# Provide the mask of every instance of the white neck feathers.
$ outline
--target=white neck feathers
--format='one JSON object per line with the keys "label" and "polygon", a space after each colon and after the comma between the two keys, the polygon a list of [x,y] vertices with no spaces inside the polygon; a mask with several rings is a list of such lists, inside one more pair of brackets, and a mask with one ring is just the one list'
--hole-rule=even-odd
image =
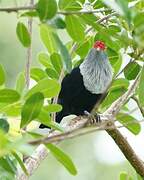
{"label": "white neck feathers", "polygon": [[104,52],[100,51],[98,51],[94,48],[92,48],[89,52],[87,56],[83,62],[80,66],[80,73],[82,74],[83,78],[84,85],[87,90],[94,94],[100,94],[104,93],[107,88],[108,87],[112,80],[113,73],[112,68],[110,64],[106,54]]}

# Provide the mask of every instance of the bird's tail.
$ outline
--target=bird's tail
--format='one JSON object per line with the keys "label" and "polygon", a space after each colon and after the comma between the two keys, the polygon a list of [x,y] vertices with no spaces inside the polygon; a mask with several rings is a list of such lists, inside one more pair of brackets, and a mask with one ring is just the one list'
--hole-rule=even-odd
{"label": "bird's tail", "polygon": [[58,123],[60,123],[63,118],[64,117],[70,115],[70,113],[67,113],[63,108],[63,110],[57,113],[56,112],[56,117],[55,121]]}

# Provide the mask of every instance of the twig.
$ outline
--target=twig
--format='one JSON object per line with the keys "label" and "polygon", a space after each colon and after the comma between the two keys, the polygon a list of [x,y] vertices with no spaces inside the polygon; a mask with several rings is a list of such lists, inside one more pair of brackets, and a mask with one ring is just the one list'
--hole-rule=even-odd
{"label": "twig", "polygon": [[139,108],[141,112],[141,113],[143,116],[144,118],[144,110],[142,106],[141,108],[141,106],[138,99],[136,99],[138,98],[134,96],[130,97],[137,103],[137,105]]}
{"label": "twig", "polygon": [[[134,152],[126,140],[123,136],[116,128],[113,121],[110,121],[110,123],[108,122],[107,121],[105,127],[101,127],[101,128],[105,128],[107,126],[112,127],[112,129],[106,129],[106,130],[108,133],[113,139],[119,147],[127,159],[136,170],[141,176],[144,176],[144,165],[143,163]],[[120,109],[123,105],[134,92],[137,86],[139,78],[139,74],[138,76],[134,82],[125,94],[121,96],[118,100],[114,102],[102,116],[103,119],[108,120],[108,119],[113,120],[117,114],[120,110]],[[76,121],[75,119],[75,125],[74,123],[75,129],[72,124],[67,125],[67,127],[68,131],[76,129],[84,127],[84,126],[88,120],[88,119],[83,118],[83,119]],[[65,137],[62,139],[62,135],[58,135],[59,138],[55,137],[54,131],[51,138],[58,138],[54,140],[57,141],[59,140],[57,139],[63,140],[68,136],[70,137],[72,135],[68,132],[65,133],[67,133]],[[33,166],[33,170],[29,173],[31,174],[35,169]],[[39,143],[43,142],[44,139],[41,139],[41,141]],[[36,143],[37,140],[33,142],[33,144]],[[29,164],[26,163],[26,166],[30,165]],[[53,142],[52,140],[51,142]]]}
{"label": "twig", "polygon": [[137,87],[139,80],[140,73],[139,73],[134,82],[130,87],[126,93],[124,94],[113,103],[112,104],[104,113],[104,115],[108,115],[106,114],[113,116],[109,118],[111,119],[112,121],[113,117],[115,117],[120,110],[121,108],[133,94],[135,91]]}
{"label": "twig", "polygon": [[[119,15],[115,12],[114,12],[110,14],[109,14],[98,20],[97,21],[96,23],[102,23],[102,22],[107,20],[114,16],[115,16]],[[94,27],[90,27],[86,32],[87,33],[89,33],[93,28]]]}
{"label": "twig", "polygon": [[3,12],[8,12],[8,13],[21,11],[26,10],[35,10],[35,6],[20,6],[18,7],[8,7],[0,8],[0,11]]}
{"label": "twig", "polygon": [[74,14],[78,15],[85,14],[92,14],[104,12],[108,12],[112,10],[110,9],[100,9],[96,10],[89,10],[91,11],[87,10],[75,11],[58,11],[57,14],[68,15]]}
{"label": "twig", "polygon": [[[29,173],[29,176],[31,176],[33,172],[37,169],[42,161],[47,157],[48,153],[48,151],[45,146],[41,144],[41,145],[38,146],[32,156],[32,158],[30,157],[25,161],[25,165]],[[17,173],[16,179],[19,180],[28,180],[29,178],[20,168],[19,171]]]}
{"label": "twig", "polygon": [[[108,15],[107,15],[100,19],[95,22],[97,23],[101,23],[106,20],[107,20],[112,17],[117,15],[117,13],[115,12],[113,13],[112,13]],[[74,43],[71,49],[70,53],[72,56],[73,52],[75,52],[78,47],[78,44],[76,43]],[[89,34],[88,33],[93,30],[93,27],[88,28],[85,32],[85,34]]]}
{"label": "twig", "polygon": [[[79,15],[80,14],[92,14],[96,13],[107,12],[111,11],[111,9],[101,9],[97,10],[93,10],[89,11],[84,10],[80,11],[58,11],[57,14],[68,15],[75,14]],[[12,7],[2,7],[0,8],[0,12],[8,12],[8,13],[21,11],[28,10],[36,10],[36,5],[32,5],[32,3],[30,6],[26,6]]]}
{"label": "twig", "polygon": [[[76,118],[71,121],[73,121],[77,120],[80,124],[79,127],[77,123],[76,128],[70,130],[64,133],[58,133],[54,135],[52,133],[50,136],[43,138],[38,139],[33,141],[30,141],[29,144],[33,145],[37,145],[43,143],[43,144],[47,143],[60,142],[64,140],[73,138],[77,137],[94,132],[102,130],[110,130],[114,128],[114,126],[111,126],[110,127],[111,121],[106,121],[109,119],[104,119],[103,117],[103,122],[99,124],[100,123],[96,123],[96,126],[93,126],[93,125],[87,128],[88,127],[85,127],[87,120],[87,116],[86,118],[82,117],[76,117]],[[118,130],[118,128],[123,128],[123,127],[127,128],[127,126],[133,124],[142,123],[144,122],[144,118],[143,120],[137,121],[138,120],[128,122],[121,125],[115,126]],[[138,110],[138,108],[134,108],[133,110],[129,112],[130,114],[137,110]],[[120,116],[124,118],[124,115],[122,115]],[[116,119],[115,122],[117,121]]]}
{"label": "twig", "polygon": [[[32,42],[31,44],[27,50],[27,60],[25,70],[25,75],[26,83],[26,87],[29,88],[30,82],[30,68],[32,61]],[[28,21],[28,28],[31,39],[32,39],[32,18],[29,18]],[[34,3],[34,0],[31,0],[30,3],[31,6],[29,7],[32,7]]]}
{"label": "twig", "polygon": [[[64,70],[62,68],[59,78],[59,83],[61,83],[64,76]],[[54,96],[53,103],[54,104],[56,104],[58,100],[58,94],[55,98]],[[55,121],[56,113],[52,113],[52,117],[53,121]]]}
{"label": "twig", "polygon": [[138,174],[142,176],[143,178],[144,176],[144,164],[142,160],[137,156],[132,148],[129,144],[128,142],[120,132],[119,130],[115,128],[115,129],[110,130],[106,130],[107,132],[112,138],[118,146],[126,158],[134,168]]}

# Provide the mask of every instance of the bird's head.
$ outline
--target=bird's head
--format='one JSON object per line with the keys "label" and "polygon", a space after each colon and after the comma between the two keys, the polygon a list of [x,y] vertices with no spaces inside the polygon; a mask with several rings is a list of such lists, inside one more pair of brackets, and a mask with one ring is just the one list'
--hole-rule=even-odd
{"label": "bird's head", "polygon": [[87,90],[88,90],[93,93],[98,94],[100,94],[104,92],[112,80],[113,71],[107,55],[105,51],[106,50],[106,46],[105,43],[99,40],[100,41],[96,41],[93,46],[89,51],[87,55],[84,60],[80,66],[80,72],[83,77],[84,84]]}
{"label": "bird's head", "polygon": [[94,48],[98,51],[104,51],[106,48],[106,46],[104,42],[102,41],[96,41],[93,46],[93,48]]}

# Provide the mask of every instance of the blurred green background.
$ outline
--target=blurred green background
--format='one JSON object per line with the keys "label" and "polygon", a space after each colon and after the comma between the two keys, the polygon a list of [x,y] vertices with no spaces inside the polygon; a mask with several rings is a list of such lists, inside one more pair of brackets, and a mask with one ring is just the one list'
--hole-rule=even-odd
{"label": "blurred green background", "polygon": [[[130,165],[125,159],[122,154],[108,135],[104,132],[100,132],[90,135],[86,135],[82,137],[78,137],[77,139],[68,140],[60,144],[60,146],[63,150],[69,154],[75,163],[78,169],[78,176],[71,176],[64,167],[60,164],[49,154],[48,158],[43,162],[34,174],[29,180],[37,180],[41,179],[46,180],[48,179],[53,180],[89,180],[114,180],[118,179],[120,171],[126,171],[130,174],[135,174],[134,170]],[[7,79],[7,87],[14,87],[15,83],[16,77],[18,73],[24,70],[26,61],[27,55],[26,49],[21,45],[16,36],[15,30],[16,28],[16,24],[18,20],[15,13],[0,13],[0,20],[1,24],[0,31],[0,62],[5,68]],[[32,49],[33,57],[33,66],[38,65],[37,60],[37,54],[41,51],[46,51],[39,38],[38,25],[34,19],[33,26],[33,51]],[[2,1],[1,6],[4,6],[12,4],[14,5],[14,1],[10,0]],[[19,1],[20,4],[24,4],[29,1]],[[65,37],[62,33],[61,35],[61,40]]]}

